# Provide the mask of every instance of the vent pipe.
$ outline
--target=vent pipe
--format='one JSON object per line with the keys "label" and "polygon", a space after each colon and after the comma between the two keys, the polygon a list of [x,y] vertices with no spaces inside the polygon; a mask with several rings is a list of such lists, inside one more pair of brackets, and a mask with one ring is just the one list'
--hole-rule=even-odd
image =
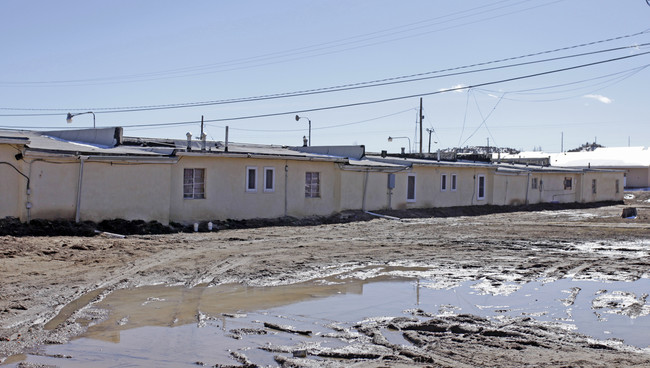
{"label": "vent pipe", "polygon": [[229,126],[226,126],[225,129],[225,143],[224,152],[228,152],[229,138]]}

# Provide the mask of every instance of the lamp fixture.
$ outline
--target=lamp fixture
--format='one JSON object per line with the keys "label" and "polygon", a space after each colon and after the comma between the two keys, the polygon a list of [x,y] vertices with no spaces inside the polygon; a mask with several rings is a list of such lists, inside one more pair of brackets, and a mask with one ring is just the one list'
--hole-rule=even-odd
{"label": "lamp fixture", "polygon": [[72,123],[72,118],[79,115],[88,114],[92,114],[93,116],[93,129],[97,128],[96,127],[96,124],[95,113],[91,111],[89,111],[87,112],[78,113],[74,114],[68,113],[67,116],[66,120],[68,124]]}

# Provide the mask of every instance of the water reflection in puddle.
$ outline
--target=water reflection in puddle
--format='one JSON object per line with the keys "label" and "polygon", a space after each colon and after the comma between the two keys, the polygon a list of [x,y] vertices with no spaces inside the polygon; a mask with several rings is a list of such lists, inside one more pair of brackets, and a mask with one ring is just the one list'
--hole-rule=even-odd
{"label": "water reflection in puddle", "polygon": [[[529,316],[537,320],[564,323],[569,328],[598,339],[619,339],[630,345],[647,348],[650,328],[650,308],[646,300],[650,287],[650,279],[641,279],[634,282],[605,282],[565,280],[506,285],[501,284],[492,290],[488,281],[467,281],[452,289],[437,289],[438,284],[425,280],[389,279],[385,276],[363,281],[356,279],[321,280],[296,285],[261,288],[253,288],[236,285],[188,288],[156,286],[115,292],[93,308],[110,309],[110,317],[101,323],[89,327],[87,333],[67,344],[47,347],[46,354],[72,357],[64,360],[40,356],[29,356],[27,362],[63,365],[68,367],[156,366],[160,367],[195,366],[197,361],[209,364],[236,364],[229,351],[240,351],[257,365],[276,365],[273,356],[277,354],[262,350],[267,345],[336,347],[344,345],[346,334],[356,334],[351,327],[360,321],[388,316],[411,316],[409,310],[419,309],[433,315],[465,313],[494,318]],[[311,337],[265,328],[264,322],[312,331]],[[394,343],[404,344],[401,334],[389,332],[386,336]]]}

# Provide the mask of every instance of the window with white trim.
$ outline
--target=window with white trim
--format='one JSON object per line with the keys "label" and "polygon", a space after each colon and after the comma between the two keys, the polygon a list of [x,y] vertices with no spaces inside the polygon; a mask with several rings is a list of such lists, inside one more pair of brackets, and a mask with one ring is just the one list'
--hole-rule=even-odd
{"label": "window with white trim", "polygon": [[451,191],[456,191],[457,189],[457,174],[451,174]]}
{"label": "window with white trim", "polygon": [[531,189],[538,189],[538,178],[534,177],[532,178],[531,179]]}
{"label": "window with white trim", "polygon": [[407,177],[407,202],[415,202],[416,200],[416,175],[414,174],[409,174]]}
{"label": "window with white trim", "polygon": [[305,198],[320,198],[320,172],[306,172],[305,179]]}
{"label": "window with white trim", "polygon": [[446,191],[447,189],[447,174],[441,174],[441,191]]}
{"label": "window with white trim", "polygon": [[264,170],[264,192],[274,192],[275,188],[275,168],[271,167],[265,167]]}
{"label": "window with white trim", "polygon": [[247,168],[246,166],[246,191],[249,192],[257,192],[257,167],[248,166]]}
{"label": "window with white trim", "polygon": [[485,199],[486,191],[486,179],[484,175],[478,175],[477,178],[477,200],[481,200]]}
{"label": "window with white trim", "polygon": [[185,168],[183,178],[183,199],[205,199],[205,169],[199,168]]}

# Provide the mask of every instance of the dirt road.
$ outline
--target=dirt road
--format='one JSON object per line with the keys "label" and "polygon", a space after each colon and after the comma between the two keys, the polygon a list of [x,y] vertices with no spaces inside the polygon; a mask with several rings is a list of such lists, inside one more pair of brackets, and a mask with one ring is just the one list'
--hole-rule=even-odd
{"label": "dirt road", "polygon": [[[358,266],[405,261],[438,269],[437,279],[453,283],[468,280],[488,280],[495,287],[506,282],[524,283],[533,280],[570,278],[629,281],[650,277],[650,258],[638,256],[638,252],[650,252],[650,205],[645,192],[626,202],[639,208],[637,219],[621,219],[622,205],[589,209],[495,214],[469,217],[432,218],[413,218],[400,221],[380,218],[367,222],[297,227],[273,227],[201,233],[125,237],[0,237],[0,362],[42,344],[62,343],[82,331],[73,314],[102,296],[122,288],[163,283],[187,285],[241,283],[252,285],[285,285],[336,272],[332,265]],[[360,327],[362,333],[370,337],[374,345],[394,351],[392,355],[371,356],[354,362],[363,366],[499,366],[544,365],[617,366],[650,365],[650,352],[626,347],[604,346],[566,331],[555,331],[523,319],[503,327],[473,316],[433,317],[419,325],[403,322],[394,324],[414,346],[408,351],[385,342],[375,326]],[[290,366],[302,366],[301,358],[284,358],[278,362]],[[620,247],[613,252],[609,243],[636,245]],[[76,305],[65,305],[85,295]]]}

